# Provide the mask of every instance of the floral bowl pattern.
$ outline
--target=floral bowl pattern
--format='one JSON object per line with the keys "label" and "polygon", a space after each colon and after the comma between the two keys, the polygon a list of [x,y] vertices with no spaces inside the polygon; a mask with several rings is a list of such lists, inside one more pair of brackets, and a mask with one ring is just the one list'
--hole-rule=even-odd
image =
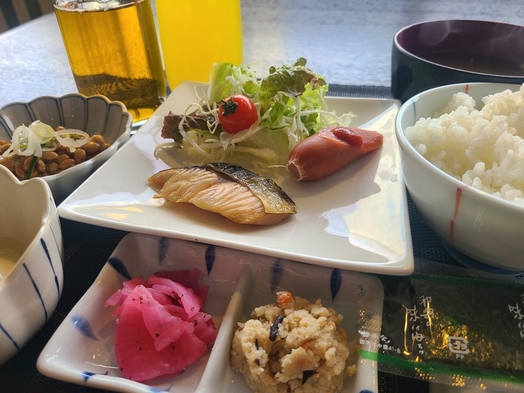
{"label": "floral bowl pattern", "polygon": [[93,96],[87,97],[77,93],[73,93],[59,97],[43,96],[26,103],[20,102],[8,104],[0,109],[0,140],[11,141],[14,130],[22,124],[27,126],[34,121],[38,120],[49,125],[55,130],[59,125],[69,129],[78,129],[84,131],[91,136],[98,134],[103,136],[106,141],[111,144],[109,148],[92,158],[60,173],[43,177],[50,187],[57,203],[67,196],[75,189],[101,165],[118,150],[118,148],[130,138],[131,132],[132,117],[123,104],[116,101],[109,101],[105,96]]}

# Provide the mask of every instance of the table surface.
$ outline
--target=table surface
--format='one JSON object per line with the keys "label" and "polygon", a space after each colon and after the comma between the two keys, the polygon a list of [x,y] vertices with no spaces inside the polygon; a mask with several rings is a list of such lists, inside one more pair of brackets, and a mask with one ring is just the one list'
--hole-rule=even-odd
{"label": "table surface", "polygon": [[[292,62],[300,57],[305,57],[313,70],[325,76],[329,84],[390,86],[390,75],[391,47],[394,34],[405,26],[427,20],[448,19],[469,19],[492,20],[507,23],[524,24],[524,8],[522,0],[401,0],[263,0],[242,0],[244,61],[252,64],[256,71],[264,75],[269,66]],[[77,91],[62,42],[56,19],[52,13],[0,35],[0,107],[13,101],[27,101],[40,95],[61,95]]]}
{"label": "table surface", "polygon": [[[299,57],[305,57],[313,70],[325,76],[329,84],[338,85],[337,92],[343,95],[385,97],[389,96],[390,76],[390,54],[393,36],[402,27],[425,20],[448,19],[471,19],[494,20],[507,23],[524,24],[524,8],[522,0],[463,0],[459,2],[452,0],[431,1],[427,0],[331,0],[242,0],[244,53],[244,61],[254,64],[256,71],[264,74],[269,66],[292,62]],[[109,255],[125,233],[104,228],[98,228],[63,220],[65,252],[64,270],[66,279],[65,290],[59,307],[45,327],[24,347],[20,353],[0,368],[0,387],[26,392],[55,391],[95,391],[63,383],[56,384],[37,373],[34,363],[44,344],[82,293],[86,290]],[[54,14],[49,14],[0,35],[0,107],[13,101],[27,101],[42,95],[61,95],[77,91],[70,69]],[[443,250],[438,238],[425,224],[410,201],[410,216],[417,273],[432,273],[438,261],[439,270],[468,275]],[[422,392],[430,390],[427,383],[379,372],[379,392]],[[79,271],[74,265],[88,254],[94,262],[89,271]],[[27,374],[19,368],[30,363],[32,368]]]}

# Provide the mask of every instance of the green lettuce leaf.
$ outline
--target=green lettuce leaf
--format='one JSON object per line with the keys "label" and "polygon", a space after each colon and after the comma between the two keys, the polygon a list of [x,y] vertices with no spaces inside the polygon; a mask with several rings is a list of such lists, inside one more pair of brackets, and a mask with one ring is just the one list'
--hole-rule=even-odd
{"label": "green lettuce leaf", "polygon": [[301,96],[306,90],[308,83],[314,89],[326,85],[325,80],[306,67],[306,59],[300,58],[291,66],[287,65],[283,65],[277,68],[272,66],[269,71],[269,75],[263,79],[260,84],[260,91],[258,96],[263,112],[269,109],[274,104],[276,95],[285,95],[292,98]]}

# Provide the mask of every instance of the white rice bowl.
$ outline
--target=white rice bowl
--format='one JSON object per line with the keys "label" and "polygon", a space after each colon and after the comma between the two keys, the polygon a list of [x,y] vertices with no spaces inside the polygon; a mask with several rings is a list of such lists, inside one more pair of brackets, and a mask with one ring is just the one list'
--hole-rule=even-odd
{"label": "white rice bowl", "polygon": [[524,141],[524,85],[488,83],[462,83],[434,88],[414,96],[401,106],[396,119],[396,136],[400,148],[403,179],[410,196],[427,223],[442,239],[445,244],[455,250],[451,255],[460,261],[464,256],[485,264],[511,271],[507,274],[524,272],[524,241]]}
{"label": "white rice bowl", "polygon": [[405,136],[417,151],[437,167],[468,185],[474,188],[516,203],[524,204],[524,85],[517,91],[505,90],[499,93],[485,96],[482,100],[483,106],[476,110],[476,102],[471,96],[464,92],[455,93],[445,108],[429,117],[419,119],[414,126],[405,128]]}

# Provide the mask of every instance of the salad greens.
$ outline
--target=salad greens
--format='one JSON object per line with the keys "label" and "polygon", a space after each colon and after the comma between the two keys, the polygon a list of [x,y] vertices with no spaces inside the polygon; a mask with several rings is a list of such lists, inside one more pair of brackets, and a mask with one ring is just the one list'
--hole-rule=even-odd
{"label": "salad greens", "polygon": [[[235,66],[230,63],[215,63],[210,84],[204,97],[198,97],[198,102],[189,106],[175,129],[170,131],[176,135],[171,137],[180,143],[190,154],[203,156],[206,160],[221,161],[247,158],[257,166],[284,166],[289,153],[295,145],[326,126],[335,125],[349,125],[353,115],[347,114],[340,116],[328,111],[324,98],[329,86],[322,77],[306,67],[306,59],[300,58],[293,65],[271,66],[267,76],[260,79],[248,65]],[[258,112],[258,119],[251,127],[236,134],[222,133],[217,114],[220,103],[227,98],[238,94],[248,96],[254,103]]]}

